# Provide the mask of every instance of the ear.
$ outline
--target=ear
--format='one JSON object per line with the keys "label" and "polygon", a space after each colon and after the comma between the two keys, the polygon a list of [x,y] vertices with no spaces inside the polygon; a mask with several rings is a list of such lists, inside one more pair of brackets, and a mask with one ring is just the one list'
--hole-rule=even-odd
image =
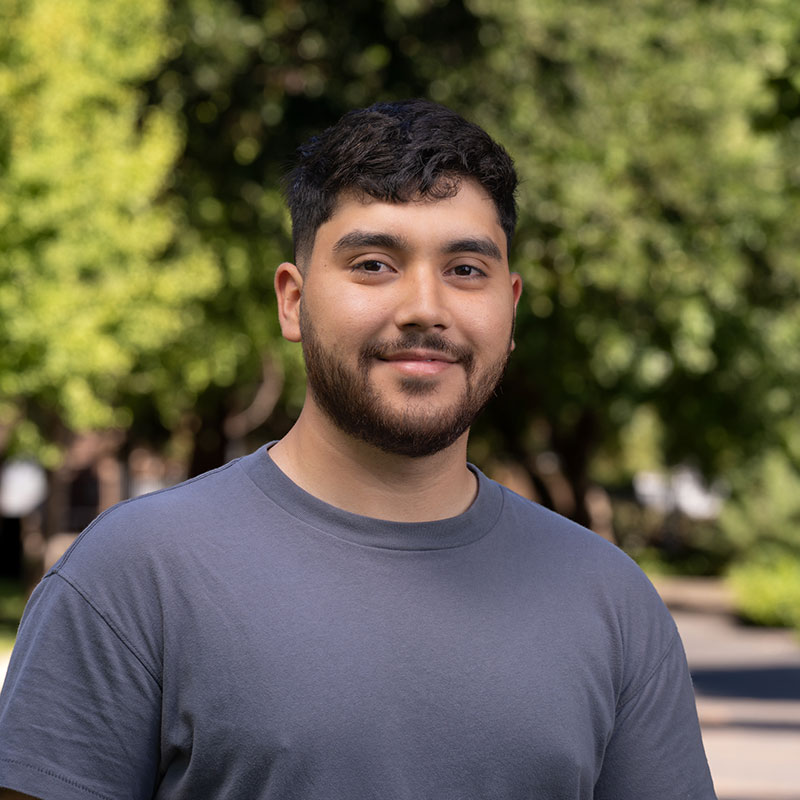
{"label": "ear", "polygon": [[274,285],[277,301],[279,320],[282,334],[286,340],[293,342],[300,342],[301,338],[299,316],[303,285],[303,277],[298,267],[288,262],[284,262],[278,266],[275,274]]}
{"label": "ear", "polygon": [[[517,273],[512,272],[510,275],[511,279],[511,283],[513,303],[513,310],[514,318],[516,318],[517,307],[522,293],[523,283],[521,276]],[[512,339],[510,348],[511,352],[515,349],[516,345],[514,340]]]}
{"label": "ear", "polygon": [[510,273],[514,310],[516,310],[522,292],[523,284],[521,276],[515,272]]}

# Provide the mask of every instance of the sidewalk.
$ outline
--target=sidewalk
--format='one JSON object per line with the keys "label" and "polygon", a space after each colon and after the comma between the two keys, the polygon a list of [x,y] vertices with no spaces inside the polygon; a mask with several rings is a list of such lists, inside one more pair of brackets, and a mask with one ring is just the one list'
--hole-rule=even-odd
{"label": "sidewalk", "polygon": [[719,800],[800,800],[800,640],[790,631],[751,628],[738,624],[730,612],[730,600],[720,582],[713,579],[656,579],[656,585],[671,610],[682,635],[694,681],[704,741]]}

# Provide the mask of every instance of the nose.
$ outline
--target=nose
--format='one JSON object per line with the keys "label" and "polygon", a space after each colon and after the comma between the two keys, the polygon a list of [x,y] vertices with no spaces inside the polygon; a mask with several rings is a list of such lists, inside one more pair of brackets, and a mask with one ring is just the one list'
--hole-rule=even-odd
{"label": "nose", "polygon": [[416,328],[422,330],[437,328],[444,330],[452,325],[452,318],[448,303],[447,287],[438,272],[429,265],[420,265],[406,270],[398,286],[398,296],[395,314],[395,323],[399,329]]}

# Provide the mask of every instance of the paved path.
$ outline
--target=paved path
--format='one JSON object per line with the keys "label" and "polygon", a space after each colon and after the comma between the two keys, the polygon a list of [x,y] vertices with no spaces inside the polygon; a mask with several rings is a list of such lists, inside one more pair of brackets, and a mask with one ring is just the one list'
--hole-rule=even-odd
{"label": "paved path", "polygon": [[719,581],[679,579],[655,582],[671,610],[681,632],[694,681],[705,745],[719,800],[800,800],[800,640],[788,631],[752,628],[740,625],[730,613],[729,599]]}

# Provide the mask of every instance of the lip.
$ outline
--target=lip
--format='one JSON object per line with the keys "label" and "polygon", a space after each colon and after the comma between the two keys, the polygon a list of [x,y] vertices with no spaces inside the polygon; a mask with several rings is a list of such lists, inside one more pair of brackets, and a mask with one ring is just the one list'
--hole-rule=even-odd
{"label": "lip", "polygon": [[424,350],[405,350],[392,353],[386,356],[379,356],[378,360],[388,364],[392,367],[406,374],[422,376],[427,375],[437,375],[457,363],[455,359],[447,354],[440,351]]}
{"label": "lip", "polygon": [[380,356],[379,360],[394,362],[402,361],[405,362],[441,362],[449,364],[455,363],[455,359],[447,354],[439,351],[420,349],[398,351],[385,356]]}

